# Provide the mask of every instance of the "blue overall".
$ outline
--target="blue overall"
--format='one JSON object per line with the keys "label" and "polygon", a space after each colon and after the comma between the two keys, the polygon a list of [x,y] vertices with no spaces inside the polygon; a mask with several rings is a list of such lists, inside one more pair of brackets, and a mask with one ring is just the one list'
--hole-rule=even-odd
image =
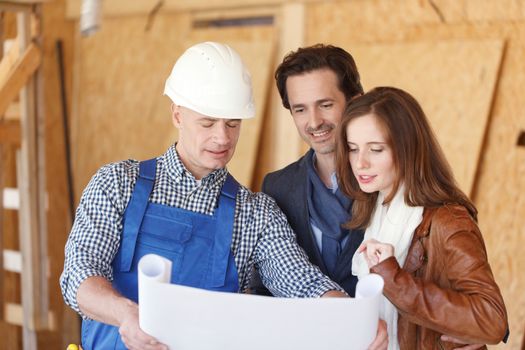
{"label": "blue overall", "polygon": [[[228,175],[221,191],[217,208],[212,216],[181,209],[148,202],[155,181],[156,159],[140,162],[139,176],[124,216],[121,243],[112,265],[114,277],[112,284],[115,289],[124,296],[136,302],[138,298],[138,287],[137,266],[141,257],[150,253],[158,254],[172,261],[171,283],[218,291],[237,292],[239,287],[237,270],[230,247],[231,246],[234,218],[235,200],[239,185],[232,176]],[[82,325],[82,345],[85,350],[100,349],[126,349],[120,338],[117,327],[91,320],[83,320]]]}

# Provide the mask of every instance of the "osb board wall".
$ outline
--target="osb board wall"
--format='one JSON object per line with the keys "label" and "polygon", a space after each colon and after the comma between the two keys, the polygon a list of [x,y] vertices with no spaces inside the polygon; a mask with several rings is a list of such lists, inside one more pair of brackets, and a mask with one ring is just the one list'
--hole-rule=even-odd
{"label": "osb board wall", "polygon": [[[506,44],[489,119],[485,143],[482,147],[478,175],[475,179],[472,196],[479,209],[479,224],[484,236],[490,262],[496,279],[502,291],[508,309],[511,336],[508,344],[489,347],[496,349],[520,349],[525,325],[525,255],[522,250],[525,245],[525,175],[525,149],[515,145],[520,131],[525,129],[525,100],[522,95],[525,84],[525,4],[520,1],[463,1],[370,0],[366,1],[341,1],[334,5],[320,4],[309,5],[307,19],[307,40],[309,44],[317,42],[330,42],[338,44],[406,44],[425,41],[463,40],[469,42],[476,40],[504,40]],[[474,102],[465,99],[462,103],[471,106]],[[442,80],[449,80],[449,76],[443,74]],[[457,86],[451,85],[449,89],[454,90]],[[353,47],[346,47],[351,53]]]}
{"label": "osb board wall", "polygon": [[418,100],[430,121],[449,161],[460,186],[467,194],[471,193],[478,164],[478,160],[487,123],[503,50],[503,41],[477,41],[458,40],[451,41],[364,45],[356,45],[350,42],[339,44],[350,49],[360,71],[363,87],[367,90],[377,86],[395,86],[406,90]]}
{"label": "osb board wall", "polygon": [[90,37],[77,39],[78,50],[75,88],[77,100],[75,111],[74,137],[75,182],[78,196],[96,170],[103,164],[127,158],[146,159],[163,153],[177,138],[176,129],[171,125],[169,99],[162,95],[165,81],[177,57],[188,47],[197,42],[207,40],[219,40],[230,44],[239,51],[252,73],[258,115],[255,119],[244,121],[241,130],[241,135],[236,154],[229,167],[240,182],[250,185],[255,161],[263,109],[273,43],[273,30],[269,27],[249,27],[242,30],[216,30],[192,29],[191,15],[187,14],[161,15],[156,17],[150,29],[145,30],[146,16],[106,19],[102,22],[101,31]]}
{"label": "osb board wall", "polygon": [[118,19],[104,19],[101,24],[101,30],[94,35],[86,38],[77,37],[75,42],[74,101],[72,118],[74,175],[77,200],[86,184],[97,169],[105,163],[131,158],[142,160],[162,154],[174,140],[174,128],[170,121],[170,100],[162,95],[165,81],[175,60],[183,51],[184,47],[180,39],[186,37],[189,17],[185,15],[173,15],[169,16],[158,16],[150,29],[146,29],[146,17],[130,17]]}

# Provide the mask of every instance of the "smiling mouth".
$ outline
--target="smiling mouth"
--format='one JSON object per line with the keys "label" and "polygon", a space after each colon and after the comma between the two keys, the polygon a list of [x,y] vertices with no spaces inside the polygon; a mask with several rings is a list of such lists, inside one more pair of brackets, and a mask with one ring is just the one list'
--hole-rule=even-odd
{"label": "smiling mouth", "polygon": [[364,183],[369,183],[373,181],[376,176],[374,175],[358,175],[358,178],[359,182]]}
{"label": "smiling mouth", "polygon": [[322,137],[328,134],[331,130],[332,129],[329,129],[325,130],[317,132],[311,132],[311,136],[312,135],[317,138],[318,137]]}

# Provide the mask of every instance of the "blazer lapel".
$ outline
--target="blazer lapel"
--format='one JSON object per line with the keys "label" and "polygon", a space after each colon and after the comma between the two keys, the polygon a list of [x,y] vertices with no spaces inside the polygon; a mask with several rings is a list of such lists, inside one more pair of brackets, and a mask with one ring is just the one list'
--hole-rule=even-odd
{"label": "blazer lapel", "polygon": [[[307,200],[307,183],[308,179],[307,172],[307,166],[306,164],[307,158],[305,155],[300,162],[299,180],[297,183],[295,194],[291,200],[294,200],[298,207],[298,213],[301,213],[301,217],[299,218],[297,226],[299,232],[296,232],[299,243],[308,254],[311,262],[319,267],[324,274],[328,273],[320,251],[315,240],[311,226]],[[311,149],[309,152],[313,152]]]}

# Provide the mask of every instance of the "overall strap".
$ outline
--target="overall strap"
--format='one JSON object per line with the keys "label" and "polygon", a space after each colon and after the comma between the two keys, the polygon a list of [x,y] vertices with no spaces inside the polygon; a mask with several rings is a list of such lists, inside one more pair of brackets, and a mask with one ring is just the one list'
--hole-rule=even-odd
{"label": "overall strap", "polygon": [[219,203],[217,217],[217,222],[218,228],[215,236],[214,249],[215,252],[211,266],[213,279],[211,282],[211,287],[221,287],[225,284],[226,271],[228,267],[229,255],[231,252],[231,246],[233,230],[236,201],[236,196],[240,185],[229,173],[221,190],[221,194],[219,198]]}
{"label": "overall strap", "polygon": [[149,198],[155,182],[156,170],[156,158],[148,160],[139,163],[139,175],[129,203],[125,213],[123,231],[121,241],[121,260],[120,265],[121,271],[126,272],[130,271],[131,265],[133,259],[137,237],[148,203]]}

